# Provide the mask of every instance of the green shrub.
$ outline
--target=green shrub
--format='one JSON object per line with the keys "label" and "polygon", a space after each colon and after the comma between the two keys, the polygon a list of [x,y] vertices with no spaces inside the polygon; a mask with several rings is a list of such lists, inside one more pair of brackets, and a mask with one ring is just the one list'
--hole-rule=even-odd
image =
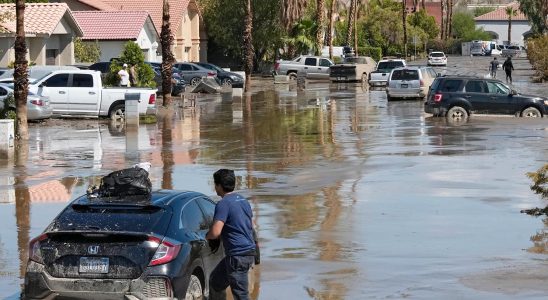
{"label": "green shrub", "polygon": [[548,81],[548,34],[540,37],[527,40],[527,55],[538,75]]}
{"label": "green shrub", "polygon": [[368,56],[372,57],[375,61],[378,61],[382,59],[382,49],[379,47],[371,47],[368,46],[364,47],[358,47],[358,55],[361,56]]}
{"label": "green shrub", "polygon": [[13,109],[15,106],[15,98],[12,92],[3,100],[3,107],[0,111],[0,118],[5,119],[16,119],[16,113]]}
{"label": "green shrub", "polygon": [[144,63],[144,54],[138,45],[134,41],[130,41],[125,44],[124,49],[119,59],[113,60],[110,65],[110,73],[106,77],[104,83],[107,86],[119,86],[120,78],[117,73],[121,70],[124,63],[130,66],[135,66],[136,77],[137,77],[136,87],[155,87],[156,85],[154,78],[154,72],[150,65]]}

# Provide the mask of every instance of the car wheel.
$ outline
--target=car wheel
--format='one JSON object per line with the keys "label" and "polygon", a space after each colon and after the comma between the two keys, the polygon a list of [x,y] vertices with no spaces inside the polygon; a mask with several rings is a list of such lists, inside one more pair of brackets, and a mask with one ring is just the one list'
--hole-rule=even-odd
{"label": "car wheel", "polygon": [[361,82],[363,85],[364,85],[368,83],[368,77],[366,73],[364,73],[363,75],[362,73]]}
{"label": "car wheel", "polygon": [[297,78],[297,73],[292,72],[288,74],[290,80],[296,80]]}
{"label": "car wheel", "polygon": [[198,277],[194,275],[191,275],[188,287],[186,293],[185,300],[200,300],[204,299],[203,296],[203,292],[202,288],[201,283]]}
{"label": "car wheel", "polygon": [[455,106],[448,110],[446,117],[454,121],[463,121],[467,119],[468,117],[468,112],[463,107],[457,106]]}
{"label": "car wheel", "polygon": [[110,119],[114,121],[123,120],[125,119],[125,104],[118,104],[112,108],[109,115]]}
{"label": "car wheel", "polygon": [[539,110],[533,107],[528,107],[521,112],[521,117],[534,118],[538,118],[542,117],[542,116]]}
{"label": "car wheel", "polygon": [[230,78],[226,78],[222,81],[222,85],[225,86],[229,87],[232,86],[232,80]]}
{"label": "car wheel", "polygon": [[195,86],[199,84],[201,80],[201,78],[197,77],[195,77],[191,79],[190,84],[193,86]]}

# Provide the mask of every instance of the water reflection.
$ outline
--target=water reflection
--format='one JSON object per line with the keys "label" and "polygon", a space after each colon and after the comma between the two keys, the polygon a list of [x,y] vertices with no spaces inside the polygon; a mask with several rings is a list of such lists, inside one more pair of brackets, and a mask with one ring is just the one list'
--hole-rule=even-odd
{"label": "water reflection", "polygon": [[[28,186],[26,182],[27,178],[27,173],[26,166],[29,152],[28,149],[28,145],[26,141],[17,141],[14,160],[15,170],[14,168],[15,178],[14,186],[16,201],[15,208],[16,214],[17,236],[17,241],[19,257],[19,274],[21,279],[24,278],[28,256],[28,245],[30,240],[29,236],[30,226],[30,195]],[[21,289],[23,288],[23,284],[21,281]]]}

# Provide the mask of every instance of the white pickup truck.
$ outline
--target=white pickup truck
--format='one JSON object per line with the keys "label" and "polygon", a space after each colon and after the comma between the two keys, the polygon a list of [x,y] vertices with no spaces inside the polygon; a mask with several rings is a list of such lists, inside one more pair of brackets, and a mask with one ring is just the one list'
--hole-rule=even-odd
{"label": "white pickup truck", "polygon": [[79,117],[96,117],[107,116],[113,119],[120,119],[124,118],[125,106],[125,100],[139,101],[138,108],[140,114],[156,114],[156,90],[149,88],[103,88],[101,79],[101,75],[99,71],[79,70],[58,70],[50,73],[41,78],[34,81],[29,84],[29,90],[33,93],[49,97],[51,105],[53,109],[53,115],[62,116]]}

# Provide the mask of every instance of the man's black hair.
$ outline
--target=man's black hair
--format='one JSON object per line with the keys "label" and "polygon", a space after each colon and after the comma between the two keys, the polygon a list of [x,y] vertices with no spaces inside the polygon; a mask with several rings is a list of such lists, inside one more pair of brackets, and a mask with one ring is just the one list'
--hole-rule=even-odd
{"label": "man's black hair", "polygon": [[223,190],[228,193],[233,191],[235,187],[235,180],[236,182],[234,171],[229,169],[220,169],[213,174],[214,182],[216,185],[220,185]]}

